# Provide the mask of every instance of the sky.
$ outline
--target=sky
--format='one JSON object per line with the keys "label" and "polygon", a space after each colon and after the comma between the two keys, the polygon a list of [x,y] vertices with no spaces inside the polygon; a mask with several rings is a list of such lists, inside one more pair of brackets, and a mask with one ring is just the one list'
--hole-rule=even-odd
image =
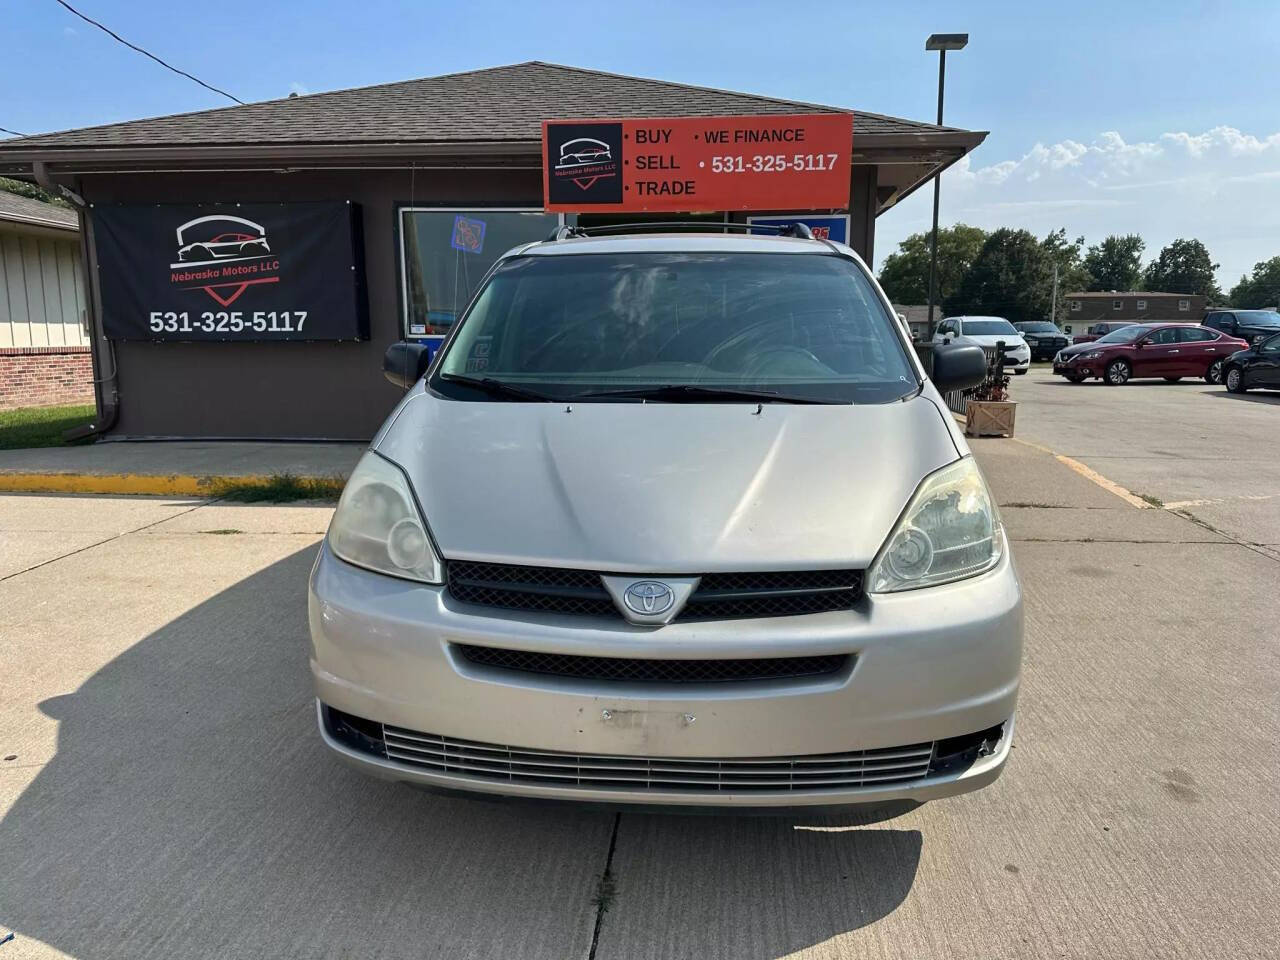
{"label": "sky", "polygon": [[[385,0],[281,0],[193,5],[149,0],[70,0],[78,9],[175,65],[247,101],[401,80],[535,59],[847,107],[929,122],[936,111],[937,55],[923,51],[925,37],[934,32],[969,32],[969,47],[948,57],[945,123],[990,133],[983,145],[943,177],[941,223],[1023,227],[1041,235],[1060,226],[1091,244],[1111,233],[1140,233],[1150,258],[1175,237],[1197,237],[1207,244],[1227,288],[1258,261],[1280,255],[1280,2],[1203,3],[1078,0],[1071,4],[980,2],[674,2],[389,2]],[[5,5],[6,55],[0,59],[0,127],[34,133],[226,105],[230,102],[130,51],[51,0],[10,0]],[[929,228],[932,197],[926,188],[881,216],[877,224],[876,265],[908,234]]]}

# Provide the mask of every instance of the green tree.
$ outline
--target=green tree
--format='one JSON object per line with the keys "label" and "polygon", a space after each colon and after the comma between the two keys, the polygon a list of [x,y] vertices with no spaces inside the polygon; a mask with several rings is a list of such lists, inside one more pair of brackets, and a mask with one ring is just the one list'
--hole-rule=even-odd
{"label": "green tree", "polygon": [[[897,304],[927,304],[930,254],[930,233],[910,234],[899,246],[898,250],[887,257],[882,267],[879,279],[891,301]],[[963,277],[981,250],[987,233],[980,228],[957,223],[953,227],[940,228],[938,236],[938,303],[943,303],[957,290]]]}
{"label": "green tree", "polygon": [[[1001,316],[1013,322],[1048,319],[1054,262],[1060,258],[1069,258],[1069,248],[1075,246],[1078,258],[1079,246],[1066,243],[1064,231],[1051,234],[1043,243],[1028,231],[1000,228],[988,236],[978,256],[964,277],[957,291],[946,303],[947,315],[972,314]],[[1063,290],[1060,265],[1060,295]]]}
{"label": "green tree", "polygon": [[[1056,315],[1050,319],[1059,325],[1067,320],[1068,307],[1064,297],[1065,293],[1090,288],[1091,275],[1082,255],[1084,244],[1083,235],[1070,242],[1067,238],[1065,228],[1059,228],[1046,236],[1041,245],[1050,260],[1050,272],[1056,264],[1058,275],[1058,291]],[[1053,304],[1051,275],[1048,280],[1049,289],[1044,292],[1047,302]],[[1045,317],[1050,312],[1046,308]]]}
{"label": "green tree", "polygon": [[1244,309],[1256,309],[1275,306],[1280,303],[1280,255],[1255,264],[1251,275],[1241,277],[1240,282],[1230,291],[1229,301],[1232,306]]}
{"label": "green tree", "polygon": [[1162,249],[1156,259],[1147,266],[1144,277],[1144,285],[1148,291],[1204,295],[1211,301],[1221,301],[1222,293],[1216,282],[1214,273],[1219,265],[1213,262],[1204,244],[1194,239],[1177,239]]}
{"label": "green tree", "polygon": [[59,206],[71,208],[71,204],[63,198],[55,196],[35,185],[4,177],[0,177],[0,191],[7,192]]}
{"label": "green tree", "polygon": [[1109,235],[1099,244],[1089,247],[1083,262],[1092,279],[1087,289],[1091,291],[1129,291],[1138,289],[1142,279],[1141,258],[1146,246],[1139,234]]}

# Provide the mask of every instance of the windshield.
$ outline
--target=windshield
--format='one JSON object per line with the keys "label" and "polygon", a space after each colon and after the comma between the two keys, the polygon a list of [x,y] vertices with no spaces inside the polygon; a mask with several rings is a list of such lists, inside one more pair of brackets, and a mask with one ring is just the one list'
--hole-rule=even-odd
{"label": "windshield", "polygon": [[1150,331],[1150,327],[1139,325],[1128,325],[1099,338],[1095,343],[1127,343],[1135,341]]}
{"label": "windshield", "polygon": [[1028,322],[1016,324],[1017,328],[1020,332],[1034,333],[1059,333],[1058,329],[1052,324],[1045,322]]}
{"label": "windshield", "polygon": [[1017,330],[1005,319],[966,319],[962,321],[962,336],[977,336],[1011,334],[1017,334]]}
{"label": "windshield", "polygon": [[1245,310],[1243,311],[1234,311],[1237,321],[1252,326],[1280,328],[1280,313],[1263,310]]}
{"label": "windshield", "polygon": [[[846,259],[832,255],[713,252],[643,253],[521,256],[502,264],[481,292],[431,378],[432,388],[453,398],[486,399],[474,386],[449,378],[469,377],[522,385],[559,399],[597,392],[693,385],[844,402],[882,403],[916,392],[918,383],[894,324],[864,273]],[[653,399],[695,396],[688,389]]]}

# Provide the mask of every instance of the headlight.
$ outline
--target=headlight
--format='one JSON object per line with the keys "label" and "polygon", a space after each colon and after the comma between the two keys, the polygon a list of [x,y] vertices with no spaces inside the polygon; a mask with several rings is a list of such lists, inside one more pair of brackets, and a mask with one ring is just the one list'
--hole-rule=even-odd
{"label": "headlight", "polygon": [[1080,359],[1085,360],[1090,360],[1100,358],[1102,355],[1102,351],[1093,351],[1081,355]]}
{"label": "headlight", "polygon": [[443,582],[441,565],[405,474],[392,463],[370,450],[360,459],[346,484],[328,532],[329,546],[337,556],[354,565],[395,577],[435,584]]}
{"label": "headlight", "polygon": [[1003,533],[998,515],[989,491],[972,457],[966,457],[926,477],[915,493],[894,530],[879,553],[868,574],[869,590],[873,593],[889,593],[945,583],[975,576],[995,566],[1003,554]]}

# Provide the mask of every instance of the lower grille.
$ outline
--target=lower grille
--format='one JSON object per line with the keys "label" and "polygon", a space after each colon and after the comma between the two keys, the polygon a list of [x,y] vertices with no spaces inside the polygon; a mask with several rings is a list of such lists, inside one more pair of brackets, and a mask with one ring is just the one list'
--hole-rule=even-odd
{"label": "lower grille", "polygon": [[693,660],[620,658],[553,654],[469,645],[458,645],[454,648],[468,661],[475,664],[534,674],[601,681],[624,681],[680,684],[740,682],[810,677],[834,674],[844,669],[850,658],[845,654],[777,658]]}
{"label": "lower grille", "polygon": [[656,758],[560,753],[469,741],[387,726],[383,728],[387,758],[420,770],[463,777],[541,785],[641,791],[748,792],[841,789],[911,782],[927,776],[934,744],[924,743],[895,748],[788,757],[708,759],[698,758]]}
{"label": "lower grille", "polygon": [[[706,573],[675,621],[741,619],[788,616],[851,609],[862,594],[862,570],[837,570]],[[574,569],[450,560],[447,565],[448,590],[455,599],[467,603],[504,608],[617,618],[621,616],[604,587],[599,572]]]}
{"label": "lower grille", "polygon": [[823,754],[750,758],[665,758],[567,753],[479,742],[386,725],[320,704],[321,721],[329,735],[346,749],[395,763],[408,770],[487,782],[521,783],[534,786],[657,792],[685,791],[713,796],[723,792],[817,791],[910,784],[927,778],[959,774],[980,758],[996,754],[1005,738],[1004,723],[969,734],[904,746]]}

